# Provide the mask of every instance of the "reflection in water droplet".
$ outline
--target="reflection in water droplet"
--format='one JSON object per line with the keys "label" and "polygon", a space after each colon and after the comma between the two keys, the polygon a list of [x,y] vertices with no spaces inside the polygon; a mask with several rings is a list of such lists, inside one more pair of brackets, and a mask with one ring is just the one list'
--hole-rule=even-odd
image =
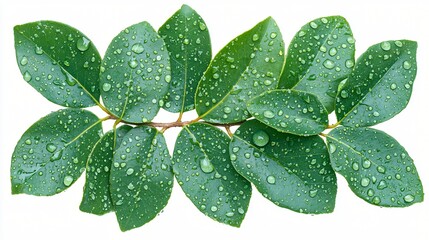
{"label": "reflection in water droplet", "polygon": [[131,49],[134,53],[139,54],[143,52],[144,50],[144,49],[143,45],[139,43],[135,43],[135,45],[134,43]]}
{"label": "reflection in water droplet", "polygon": [[84,51],[88,50],[90,44],[90,40],[84,37],[82,37],[78,39],[76,44],[78,49],[83,52]]}
{"label": "reflection in water droplet", "polygon": [[206,158],[202,158],[200,161],[200,166],[202,171],[206,173],[210,173],[213,172],[214,168],[214,167],[210,161],[210,160]]}
{"label": "reflection in water droplet", "polygon": [[253,134],[253,140],[254,144],[260,147],[262,147],[266,145],[269,141],[269,137],[267,133],[266,132],[261,130]]}
{"label": "reflection in water droplet", "polygon": [[271,175],[267,177],[267,182],[270,184],[275,184],[276,180],[277,179],[273,176]]}

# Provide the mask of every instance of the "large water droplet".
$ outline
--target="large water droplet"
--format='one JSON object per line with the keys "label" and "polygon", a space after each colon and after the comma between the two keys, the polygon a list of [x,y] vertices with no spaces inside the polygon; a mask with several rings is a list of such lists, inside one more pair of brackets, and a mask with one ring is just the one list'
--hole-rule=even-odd
{"label": "large water droplet", "polygon": [[259,35],[258,34],[254,34],[252,38],[253,41],[257,41],[259,39]]}
{"label": "large water droplet", "polygon": [[266,132],[261,130],[262,131],[255,132],[252,137],[254,144],[260,147],[262,147],[266,145],[269,141],[269,137],[267,133]]}
{"label": "large water droplet", "polygon": [[25,81],[29,82],[32,78],[31,74],[27,71],[26,71],[23,76]]}
{"label": "large water droplet", "polygon": [[51,153],[53,153],[57,148],[57,146],[56,146],[52,143],[48,143],[46,146],[46,150]]}
{"label": "large water droplet", "polygon": [[408,203],[413,202],[415,198],[413,195],[407,194],[409,195],[404,196],[404,201]]}
{"label": "large water droplet", "polygon": [[23,56],[20,62],[21,65],[23,66],[27,65],[28,61],[27,57],[24,56],[24,58]]}
{"label": "large water droplet", "polygon": [[65,186],[69,186],[73,183],[73,179],[74,180],[72,176],[67,175],[66,177],[65,175],[63,182]]}
{"label": "large water droplet", "polygon": [[144,50],[144,49],[143,45],[139,43],[135,43],[135,45],[134,43],[131,49],[134,53],[139,54],[143,52]]}
{"label": "large water droplet", "polygon": [[328,59],[326,60],[325,60],[323,64],[325,68],[330,69],[334,68],[335,67],[335,63],[332,61]]}
{"label": "large water droplet", "polygon": [[403,64],[403,68],[407,70],[411,68],[411,63],[407,61],[404,61]]}
{"label": "large water droplet", "polygon": [[273,111],[268,110],[264,111],[263,116],[264,114],[264,117],[268,118],[272,118],[276,115],[272,112]]}
{"label": "large water droplet", "polygon": [[277,179],[273,176],[271,175],[267,177],[267,182],[270,184],[275,184],[276,180]]}
{"label": "large water droplet", "polygon": [[390,42],[382,42],[381,44],[381,48],[386,51],[390,50],[391,49],[391,45]]}
{"label": "large water droplet", "polygon": [[329,151],[330,153],[334,153],[336,150],[336,146],[332,143],[331,143],[327,146],[329,146]]}
{"label": "large water droplet", "polygon": [[202,171],[206,173],[210,173],[214,171],[214,167],[210,161],[210,160],[206,158],[202,158],[200,161],[200,166]]}
{"label": "large water droplet", "polygon": [[206,25],[202,22],[200,22],[199,25],[200,30],[202,31],[206,30]]}
{"label": "large water droplet", "polygon": [[76,44],[77,48],[81,51],[85,51],[88,50],[90,44],[90,40],[84,37],[82,37],[78,39]]}
{"label": "large water droplet", "polygon": [[135,60],[130,60],[132,61],[128,61],[130,62],[128,63],[130,67],[134,69],[135,68],[138,66],[138,62]]}
{"label": "large water droplet", "polygon": [[63,151],[61,148],[60,150],[55,152],[50,158],[50,161],[53,162],[58,160],[61,159],[63,152]]}
{"label": "large water droplet", "polygon": [[318,190],[316,189],[314,190],[310,190],[309,193],[310,197],[314,198],[317,194]]}
{"label": "large water droplet", "polygon": [[368,178],[362,178],[361,180],[361,184],[363,187],[367,187],[369,185],[370,181],[370,179]]}
{"label": "large water droplet", "polygon": [[104,83],[102,86],[103,91],[107,91],[106,92],[110,90],[111,88],[111,84],[109,83]]}

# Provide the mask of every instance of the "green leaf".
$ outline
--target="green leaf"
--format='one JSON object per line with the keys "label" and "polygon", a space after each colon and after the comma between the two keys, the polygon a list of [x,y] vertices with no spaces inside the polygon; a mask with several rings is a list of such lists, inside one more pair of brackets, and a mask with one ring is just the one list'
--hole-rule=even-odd
{"label": "green leaf", "polygon": [[239,227],[247,211],[251,195],[251,184],[238,174],[232,166],[230,160],[228,151],[229,137],[221,130],[211,125],[200,123],[194,123],[183,128],[178,137],[176,143],[173,156],[173,167],[176,178],[186,195],[201,212],[215,220],[232,226]]}
{"label": "green leaf", "polygon": [[149,23],[145,22],[141,22],[125,29],[113,39],[108,48],[102,63],[100,78],[101,95],[107,109],[113,114],[119,118],[129,122],[136,123],[147,122],[153,119],[161,107],[164,103],[164,98],[168,90],[171,79],[169,56],[163,40],[159,36]]}
{"label": "green leaf", "polygon": [[281,33],[277,25],[273,19],[270,17],[259,23],[253,28],[239,36],[226,45],[215,57],[206,71],[197,88],[196,97],[196,111],[201,118],[209,122],[218,123],[231,123],[243,121],[251,116],[246,109],[246,102],[250,99],[260,94],[265,91],[276,88],[280,77],[284,62],[284,45]]}
{"label": "green leaf", "polygon": [[110,195],[110,185],[109,181],[110,177],[110,171],[112,164],[114,149],[118,148],[124,136],[133,127],[126,125],[121,126],[115,130],[115,134],[113,130],[108,132],[97,142],[89,156],[86,168],[86,184],[85,182],[83,197],[80,206],[81,211],[98,215],[102,215],[111,211],[114,209]]}
{"label": "green leaf", "polygon": [[336,115],[338,120],[342,125],[356,127],[371,126],[385,121],[393,117],[403,110],[407,105],[411,95],[413,82],[416,76],[417,67],[416,58],[417,43],[412,41],[404,40],[388,41],[371,46],[357,61],[356,67],[337,96]]}
{"label": "green leaf", "polygon": [[279,132],[255,120],[251,120],[242,124],[235,133],[229,147],[232,163],[236,170],[244,177],[255,185],[258,190],[265,197],[277,205],[298,212],[315,214],[328,213],[334,211],[337,187],[335,174],[329,163],[329,155],[325,144],[319,136],[303,137]]}
{"label": "green leaf", "polygon": [[16,55],[19,68],[25,80],[46,98],[50,101],[62,106],[78,108],[93,106],[99,101],[100,94],[98,78],[99,74],[101,58],[96,48],[89,38],[75,28],[61,23],[50,21],[39,21],[16,26],[14,30]]}
{"label": "green leaf", "polygon": [[356,195],[366,201],[372,204],[387,207],[405,207],[423,201],[423,192],[422,185],[415,167],[411,158],[406,151],[395,139],[383,132],[378,130],[367,128],[355,128],[339,127],[330,132],[327,139],[330,154],[331,162],[335,170],[345,177],[348,182],[349,186]]}
{"label": "green leaf", "polygon": [[115,207],[116,214],[121,230],[124,231],[139,227],[150,221],[157,216],[166,205],[170,197],[173,181],[173,175],[171,167],[171,159],[163,135],[154,128],[146,126],[142,126],[130,130],[125,136],[120,146],[114,153],[110,179],[111,187],[111,196]]}
{"label": "green leaf", "polygon": [[279,89],[277,90],[270,90],[250,100],[247,105],[248,110],[256,119],[281,132],[307,136],[310,135],[315,135],[325,130],[328,125],[328,113],[322,104],[315,95],[304,92],[286,89]]}
{"label": "green leaf", "polygon": [[211,57],[211,50],[210,37],[205,23],[199,14],[187,5],[183,5],[171,18],[167,20],[159,30],[159,34],[164,40],[171,59],[171,78],[170,87],[166,102],[163,108],[171,112],[183,112],[191,110],[195,108],[195,94],[198,83],[210,63]]}
{"label": "green leaf", "polygon": [[354,65],[355,41],[350,27],[345,19],[340,16],[333,16],[316,19],[303,26],[290,43],[287,55],[285,68],[279,83],[279,88],[294,89],[311,93],[317,96],[330,114],[334,109],[335,99],[339,83],[350,74]]}
{"label": "green leaf", "polygon": [[73,184],[80,176],[84,170],[87,159],[95,143],[100,139],[100,135],[102,131],[101,121],[95,115],[88,111],[76,109],[65,109],[49,114],[32,125],[22,136],[18,142],[12,155],[11,170],[11,174],[12,194],[18,194],[23,193],[40,196],[49,196],[63,191]]}

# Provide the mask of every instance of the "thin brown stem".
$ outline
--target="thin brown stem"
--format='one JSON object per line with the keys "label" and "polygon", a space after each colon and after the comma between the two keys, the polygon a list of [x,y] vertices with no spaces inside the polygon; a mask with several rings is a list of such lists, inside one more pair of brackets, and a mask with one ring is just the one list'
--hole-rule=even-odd
{"label": "thin brown stem", "polygon": [[327,136],[328,135],[324,133],[320,133],[319,134],[321,137],[325,137],[326,139]]}
{"label": "thin brown stem", "polygon": [[233,135],[232,131],[231,133],[230,125],[226,125],[228,126],[225,126],[226,132],[227,130],[227,133],[231,138]]}
{"label": "thin brown stem", "polygon": [[328,125],[327,129],[332,129],[340,125],[340,122],[337,122],[337,123],[330,125]]}

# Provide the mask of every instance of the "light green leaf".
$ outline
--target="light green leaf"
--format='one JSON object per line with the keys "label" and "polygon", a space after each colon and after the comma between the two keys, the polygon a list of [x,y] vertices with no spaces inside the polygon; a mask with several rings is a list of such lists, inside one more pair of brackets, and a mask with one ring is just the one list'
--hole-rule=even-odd
{"label": "light green leaf", "polygon": [[367,128],[351,128],[339,127],[330,132],[327,139],[330,154],[331,162],[335,170],[345,177],[348,182],[349,186],[356,195],[366,201],[372,204],[387,207],[405,207],[423,201],[423,192],[422,185],[415,167],[411,158],[406,151],[395,139],[383,132],[378,130]]}
{"label": "light green leaf", "polygon": [[40,93],[51,102],[68,107],[81,108],[95,105],[100,96],[99,83],[98,79],[101,59],[97,50],[89,38],[75,28],[61,23],[50,21],[39,21],[16,26],[14,30],[16,54],[18,65],[25,81],[26,81]]}
{"label": "light green leaf", "polygon": [[279,89],[277,90],[270,90],[250,100],[247,105],[248,110],[256,119],[277,130],[282,132],[305,136],[318,134],[326,129],[328,125],[328,113],[322,104],[315,95],[309,93],[286,89]]}
{"label": "light green leaf", "polygon": [[259,23],[253,28],[239,36],[226,45],[215,57],[206,71],[197,88],[196,97],[196,111],[201,118],[209,122],[218,123],[231,123],[243,121],[251,116],[246,109],[246,102],[253,97],[258,95],[267,90],[276,88],[280,77],[284,62],[284,45],[281,33],[277,25],[273,19],[270,17]]}
{"label": "light green leaf", "polygon": [[111,211],[114,209],[110,195],[110,185],[109,181],[110,177],[110,171],[112,164],[114,150],[120,145],[125,134],[133,127],[124,125],[115,130],[115,134],[113,130],[108,132],[96,143],[89,156],[86,168],[86,184],[85,182],[83,197],[80,206],[81,211],[98,215],[102,215]]}
{"label": "light green leaf", "polygon": [[35,123],[26,131],[18,142],[12,155],[11,174],[12,194],[18,194],[23,193],[40,196],[49,196],[61,192],[73,184],[80,176],[84,170],[87,159],[95,143],[100,139],[100,135],[102,131],[101,122],[95,115],[88,111],[76,109],[65,109],[49,114]]}
{"label": "light green leaf", "polygon": [[325,144],[319,136],[303,137],[279,132],[255,120],[251,120],[242,124],[235,133],[229,147],[232,163],[236,170],[244,177],[255,185],[258,190],[265,197],[277,205],[298,212],[315,214],[328,213],[334,211],[337,187],[335,174],[329,163],[329,155]]}
{"label": "light green leaf", "polygon": [[350,27],[345,19],[340,16],[332,16],[316,19],[303,26],[293,39],[289,46],[287,55],[285,68],[279,83],[279,88],[295,89],[311,93],[317,96],[329,113],[334,110],[336,95],[339,83],[350,74],[354,65],[355,41]]}
{"label": "light green leaf", "polygon": [[417,67],[416,58],[417,43],[412,41],[404,40],[388,41],[371,46],[357,61],[356,67],[337,96],[336,113],[337,119],[342,125],[356,127],[371,126],[385,121],[393,117],[403,110],[407,105],[411,95],[413,82],[416,76]]}
{"label": "light green leaf", "polygon": [[171,159],[163,135],[154,128],[145,126],[141,126],[131,130],[125,135],[121,144],[118,149],[114,153],[110,179],[111,189],[111,195],[119,224],[122,231],[126,231],[135,228],[139,227],[150,221],[157,216],[166,205],[170,197],[173,181],[173,175],[171,167]]}
{"label": "light green leaf", "polygon": [[232,166],[230,160],[228,151],[229,137],[221,130],[211,125],[199,123],[194,123],[183,128],[177,139],[173,156],[173,167],[176,178],[186,195],[201,212],[215,220],[232,226],[239,227],[247,211],[251,195],[251,184],[238,174]]}
{"label": "light green leaf", "polygon": [[153,119],[161,107],[164,103],[164,98],[168,90],[170,81],[171,81],[169,56],[163,40],[147,22],[141,22],[125,29],[113,39],[108,48],[102,63],[100,78],[101,95],[104,103],[108,110],[117,117],[126,121],[136,123],[147,122]]}
{"label": "light green leaf", "polygon": [[183,112],[191,110],[195,108],[195,94],[198,83],[203,75],[209,64],[211,59],[211,50],[210,37],[205,23],[199,14],[187,5],[183,5],[171,18],[167,20],[159,30],[159,34],[164,40],[171,59],[171,78],[170,87],[166,102],[163,108],[171,112]]}

